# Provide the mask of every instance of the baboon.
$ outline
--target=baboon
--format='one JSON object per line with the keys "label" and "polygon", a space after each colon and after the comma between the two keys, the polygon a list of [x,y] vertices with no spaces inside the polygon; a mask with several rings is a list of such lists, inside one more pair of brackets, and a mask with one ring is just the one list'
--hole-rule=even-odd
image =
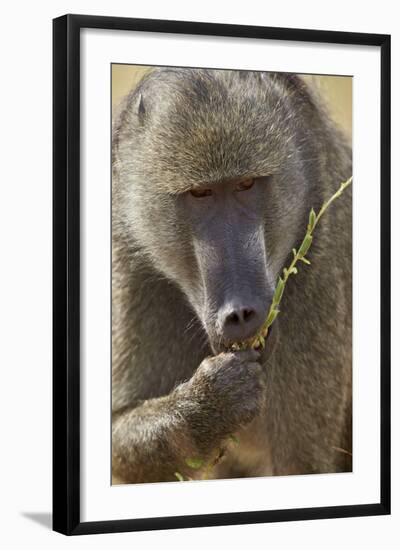
{"label": "baboon", "polygon": [[[289,279],[280,307],[281,312],[273,326],[264,349],[232,352],[230,346],[256,334],[266,317],[278,276],[305,234],[310,208],[317,210],[351,174],[351,148],[330,119],[317,94],[301,77],[289,74],[222,70],[156,68],[146,75],[125,99],[113,124],[112,249],[113,260],[112,321],[112,468],[115,483],[176,481],[175,472],[194,478],[202,476],[203,468],[191,469],[186,459],[195,457],[207,465],[217,454],[224,455],[209,475],[221,478],[351,471],[351,352],[352,348],[351,237],[351,188],[323,216],[309,254],[311,266],[301,264],[298,274]],[[228,443],[230,434],[237,437],[238,445]]]}

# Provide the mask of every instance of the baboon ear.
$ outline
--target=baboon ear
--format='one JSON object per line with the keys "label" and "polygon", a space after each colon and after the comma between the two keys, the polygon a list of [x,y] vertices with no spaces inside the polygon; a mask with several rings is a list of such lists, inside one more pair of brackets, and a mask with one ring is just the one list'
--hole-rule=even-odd
{"label": "baboon ear", "polygon": [[140,122],[143,123],[146,112],[143,95],[139,92],[137,99],[136,98],[135,110]]}

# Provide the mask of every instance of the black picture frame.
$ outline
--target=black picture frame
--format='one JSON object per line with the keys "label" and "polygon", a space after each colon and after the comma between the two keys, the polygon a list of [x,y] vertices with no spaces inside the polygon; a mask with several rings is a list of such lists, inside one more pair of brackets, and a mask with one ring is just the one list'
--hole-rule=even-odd
{"label": "black picture frame", "polygon": [[[390,514],[390,35],[385,35],[221,24],[76,15],[66,15],[53,20],[53,258],[53,530],[68,535],[209,526],[377,515]],[[299,41],[381,47],[381,172],[380,177],[381,211],[381,445],[380,451],[381,477],[381,494],[379,502],[358,505],[198,515],[90,522],[81,522],[80,517],[80,87],[80,31],[85,28],[110,29],[141,32],[173,33],[195,35]]]}

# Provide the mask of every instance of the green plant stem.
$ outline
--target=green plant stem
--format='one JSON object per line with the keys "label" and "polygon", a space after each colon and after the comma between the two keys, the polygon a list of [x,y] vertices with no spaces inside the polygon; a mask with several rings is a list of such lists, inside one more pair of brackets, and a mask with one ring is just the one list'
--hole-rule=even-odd
{"label": "green plant stem", "polygon": [[320,219],[324,213],[333,201],[337,199],[343,192],[351,183],[353,178],[351,176],[350,178],[341,184],[340,187],[336,193],[325,203],[324,203],[319,212],[316,218],[313,230],[314,230]]}
{"label": "green plant stem", "polygon": [[312,243],[313,233],[321,218],[329,207],[343,192],[352,183],[352,176],[348,180],[342,183],[337,191],[322,206],[317,216],[312,208],[309,217],[309,222],[306,234],[298,250],[293,249],[293,259],[289,266],[283,269],[283,276],[279,277],[277,286],[275,289],[274,296],[265,322],[257,335],[251,339],[244,342],[236,343],[231,346],[232,351],[237,351],[250,348],[265,347],[265,340],[268,334],[269,329],[277,317],[280,312],[278,307],[283,295],[289,277],[293,274],[297,274],[298,271],[296,266],[299,261],[309,265],[311,263],[306,259],[306,255]]}

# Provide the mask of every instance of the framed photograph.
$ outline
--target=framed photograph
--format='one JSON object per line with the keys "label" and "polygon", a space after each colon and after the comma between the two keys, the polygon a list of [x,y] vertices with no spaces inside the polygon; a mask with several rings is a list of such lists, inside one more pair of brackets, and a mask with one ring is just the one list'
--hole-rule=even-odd
{"label": "framed photograph", "polygon": [[66,15],[53,21],[54,143],[54,204],[53,529],[66,535],[390,514],[390,36],[385,35],[75,15]]}

